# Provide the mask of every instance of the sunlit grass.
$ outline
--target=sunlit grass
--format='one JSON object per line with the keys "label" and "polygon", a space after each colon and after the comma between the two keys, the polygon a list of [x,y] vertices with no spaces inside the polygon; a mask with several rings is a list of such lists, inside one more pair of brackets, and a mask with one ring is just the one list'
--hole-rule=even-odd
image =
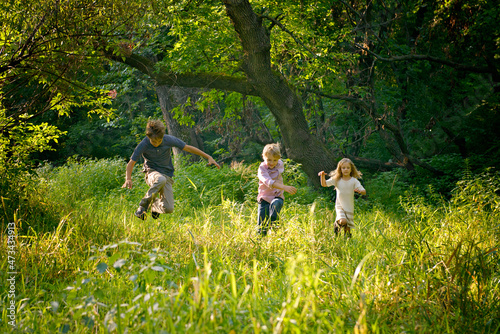
{"label": "sunlit grass", "polygon": [[[499,199],[495,191],[475,181],[460,186],[452,200],[430,205],[416,195],[408,195],[399,211],[386,211],[382,208],[360,203],[356,218],[357,226],[352,239],[334,235],[332,223],[334,216],[333,205],[320,194],[309,204],[289,199],[282,212],[280,228],[259,239],[255,230],[256,204],[250,200],[237,201],[229,194],[215,190],[207,197],[193,187],[190,192],[177,182],[177,206],[174,214],[139,221],[133,214],[140,192],[130,193],[123,189],[113,189],[95,200],[89,198],[66,207],[54,230],[37,233],[33,228],[18,237],[19,255],[16,261],[20,272],[16,279],[16,323],[19,332],[115,333],[232,332],[236,333],[329,332],[383,333],[406,332],[430,333],[498,332],[500,324],[499,225]],[[193,207],[188,199],[196,193],[206,205]],[[246,185],[252,176],[239,168],[239,179]],[[208,171],[237,179],[234,170]],[[2,331],[10,330],[5,306],[2,318]],[[136,186],[141,190],[140,175],[136,175]],[[4,295],[1,302],[6,306],[9,299]],[[3,258],[2,269],[7,265]]]}

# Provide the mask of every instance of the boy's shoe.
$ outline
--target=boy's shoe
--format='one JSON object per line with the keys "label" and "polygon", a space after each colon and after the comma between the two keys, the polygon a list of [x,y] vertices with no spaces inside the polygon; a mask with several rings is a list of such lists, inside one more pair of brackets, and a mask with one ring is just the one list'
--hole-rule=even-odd
{"label": "boy's shoe", "polygon": [[154,219],[158,219],[160,215],[160,213],[156,212],[151,212],[151,217]]}
{"label": "boy's shoe", "polygon": [[135,215],[138,218],[142,220],[145,220],[146,216],[146,211],[142,206],[138,206],[140,207],[136,210]]}

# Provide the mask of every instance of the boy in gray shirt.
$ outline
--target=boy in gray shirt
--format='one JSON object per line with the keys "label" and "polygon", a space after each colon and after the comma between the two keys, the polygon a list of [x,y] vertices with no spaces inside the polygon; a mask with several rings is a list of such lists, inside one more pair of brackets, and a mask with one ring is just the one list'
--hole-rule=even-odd
{"label": "boy in gray shirt", "polygon": [[208,164],[220,167],[211,156],[195,147],[188,145],[181,140],[173,136],[165,134],[165,126],[161,120],[152,120],[147,122],[146,131],[146,136],[136,147],[126,167],[126,181],[122,187],[132,189],[132,182],[131,177],[134,166],[141,156],[144,158],[144,164],[145,180],[148,186],[150,187],[141,201],[138,208],[135,213],[137,217],[144,220],[148,209],[151,205],[152,218],[156,219],[162,213],[172,213],[174,208],[174,202],[172,186],[174,182],[172,178],[174,173],[174,169],[171,157],[171,148],[176,147],[187,152],[198,155],[208,160]]}

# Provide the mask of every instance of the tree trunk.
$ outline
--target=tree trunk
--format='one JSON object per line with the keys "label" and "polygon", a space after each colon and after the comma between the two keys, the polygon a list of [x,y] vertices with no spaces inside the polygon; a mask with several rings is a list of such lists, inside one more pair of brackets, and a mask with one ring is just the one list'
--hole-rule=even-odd
{"label": "tree trunk", "polygon": [[[176,86],[162,85],[158,85],[155,87],[157,94],[164,120],[166,124],[168,134],[183,140],[190,145],[198,148],[204,152],[204,145],[201,137],[196,132],[195,128],[180,125],[174,117],[171,111],[174,107],[185,104],[188,96],[194,94],[191,90]],[[191,161],[199,161],[201,158],[195,155],[189,154],[175,147],[173,149],[174,158],[184,155],[188,155]]]}
{"label": "tree trunk", "polygon": [[227,13],[233,23],[235,29],[239,36],[244,52],[244,60],[243,69],[250,83],[266,104],[275,118],[281,130],[284,145],[288,157],[300,163],[304,171],[315,185],[319,185],[318,172],[322,170],[329,171],[335,169],[336,165],[334,157],[315,137],[310,134],[308,125],[303,112],[303,106],[298,96],[291,89],[282,76],[271,68],[270,55],[271,46],[269,36],[265,30],[259,17],[254,13],[248,0],[223,0]]}
{"label": "tree trunk", "polygon": [[[174,106],[171,100],[170,91],[172,87],[164,85],[155,87],[163,117],[166,124],[168,134],[176,137],[181,138],[180,126],[174,118],[171,112]],[[174,157],[181,154],[182,150],[178,148],[174,147],[173,150]]]}

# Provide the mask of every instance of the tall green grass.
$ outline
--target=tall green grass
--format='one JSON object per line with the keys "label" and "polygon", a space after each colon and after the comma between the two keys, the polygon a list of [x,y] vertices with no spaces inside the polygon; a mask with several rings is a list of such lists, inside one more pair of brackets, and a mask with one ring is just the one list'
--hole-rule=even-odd
{"label": "tall green grass", "polygon": [[[132,191],[121,188],[126,163],[114,160],[69,162],[62,168],[45,168],[39,172],[39,190],[30,201],[43,200],[58,213],[51,229],[36,224],[37,215],[25,216],[15,224],[33,227],[19,230],[16,287],[16,332],[61,333],[296,333],[301,332],[340,333],[498,333],[500,327],[499,194],[499,174],[467,175],[457,186],[450,201],[435,195],[432,201],[416,193],[405,192],[404,184],[394,184],[400,201],[385,208],[384,203],[371,197],[357,200],[356,229],[351,240],[334,236],[332,223],[335,214],[329,194],[308,189],[303,175],[294,172],[284,177],[300,188],[297,196],[288,196],[281,217],[281,228],[260,239],[255,232],[256,165],[235,164],[218,170],[199,164],[182,164],[176,172],[174,191],[176,206],[175,213],[141,221],[132,214],[146,188],[139,170],[133,176],[135,187]],[[2,294],[3,309],[1,331],[10,331],[6,308],[9,298]],[[2,270],[1,284],[6,282],[6,270]],[[379,189],[369,188],[368,193],[384,193]],[[5,248],[7,237],[3,231],[2,242]],[[2,257],[2,269],[9,265]],[[291,161],[288,170],[297,170]]]}

